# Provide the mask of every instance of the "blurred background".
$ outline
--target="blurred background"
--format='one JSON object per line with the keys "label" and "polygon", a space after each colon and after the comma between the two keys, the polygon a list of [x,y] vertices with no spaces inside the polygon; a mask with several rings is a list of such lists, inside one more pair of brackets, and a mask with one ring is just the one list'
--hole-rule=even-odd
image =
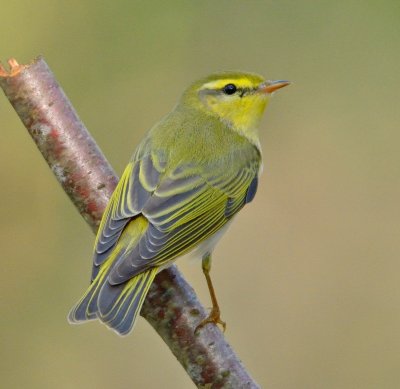
{"label": "blurred background", "polygon": [[[399,127],[400,3],[396,1],[217,1],[79,1],[24,0],[2,4],[0,60],[14,56],[23,64],[42,53],[78,112],[119,175],[145,131],[172,108],[184,88],[196,78],[218,70],[239,69],[261,73],[269,78],[294,80],[294,85],[276,94],[262,123],[261,140],[264,153],[264,172],[255,201],[241,213],[216,250],[212,274],[228,328],[225,335],[261,387],[290,389],[331,388],[398,388],[400,380],[400,232]],[[2,137],[0,144],[0,237],[1,255],[0,292],[1,386],[7,388],[190,388],[194,386],[163,342],[142,318],[129,338],[119,338],[97,322],[73,327],[66,322],[66,314],[87,287],[91,267],[92,233],[59,186],[3,94],[0,98],[0,122]],[[206,306],[211,305],[200,265],[180,261],[179,266]]]}

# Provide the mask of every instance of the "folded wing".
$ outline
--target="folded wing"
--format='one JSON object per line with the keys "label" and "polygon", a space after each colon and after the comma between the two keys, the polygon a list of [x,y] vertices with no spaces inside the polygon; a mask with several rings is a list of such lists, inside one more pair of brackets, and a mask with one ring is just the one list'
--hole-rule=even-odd
{"label": "folded wing", "polygon": [[96,276],[99,266],[107,259],[129,223],[134,223],[138,216],[145,217],[148,222],[147,228],[134,247],[116,260],[108,276],[108,282],[113,285],[121,284],[138,274],[150,268],[164,265],[176,257],[185,254],[210,237],[222,227],[247,203],[252,200],[257,188],[257,179],[259,164],[256,157],[236,169],[222,172],[218,164],[204,171],[189,164],[179,166],[172,170],[165,170],[166,164],[159,162],[163,159],[155,153],[149,153],[128,165],[105,212],[95,244],[94,267]]}

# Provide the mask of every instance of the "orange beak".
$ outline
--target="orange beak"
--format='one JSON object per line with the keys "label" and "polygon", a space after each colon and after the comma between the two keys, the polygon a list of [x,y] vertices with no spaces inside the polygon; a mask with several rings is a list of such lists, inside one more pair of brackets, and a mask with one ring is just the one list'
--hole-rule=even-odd
{"label": "orange beak", "polygon": [[259,88],[262,92],[270,94],[281,88],[282,88],[290,84],[290,82],[285,80],[277,80],[275,81],[267,81],[261,84]]}

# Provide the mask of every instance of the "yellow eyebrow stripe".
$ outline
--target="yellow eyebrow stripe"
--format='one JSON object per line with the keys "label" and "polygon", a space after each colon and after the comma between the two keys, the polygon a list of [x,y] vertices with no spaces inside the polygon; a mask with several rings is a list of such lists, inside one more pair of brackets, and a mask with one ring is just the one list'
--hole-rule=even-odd
{"label": "yellow eyebrow stripe", "polygon": [[225,85],[230,84],[234,84],[239,88],[249,88],[251,89],[257,87],[258,85],[252,82],[248,79],[244,78],[234,79],[228,78],[226,79],[221,79],[214,81],[208,82],[202,85],[203,86],[199,89],[222,89]]}

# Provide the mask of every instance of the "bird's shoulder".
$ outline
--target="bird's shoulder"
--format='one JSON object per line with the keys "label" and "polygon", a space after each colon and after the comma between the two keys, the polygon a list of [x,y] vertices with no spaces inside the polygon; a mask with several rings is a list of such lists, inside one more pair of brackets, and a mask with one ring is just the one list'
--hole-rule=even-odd
{"label": "bird's shoulder", "polygon": [[186,168],[190,171],[196,170],[201,175],[212,172],[217,174],[228,173],[233,174],[237,171],[248,168],[254,169],[258,172],[261,162],[261,153],[260,149],[219,119],[200,112],[189,110],[182,112],[174,110],[151,129],[136,150],[131,162],[136,163],[145,158],[151,158],[156,169],[161,173],[170,172],[177,169],[182,170]]}

